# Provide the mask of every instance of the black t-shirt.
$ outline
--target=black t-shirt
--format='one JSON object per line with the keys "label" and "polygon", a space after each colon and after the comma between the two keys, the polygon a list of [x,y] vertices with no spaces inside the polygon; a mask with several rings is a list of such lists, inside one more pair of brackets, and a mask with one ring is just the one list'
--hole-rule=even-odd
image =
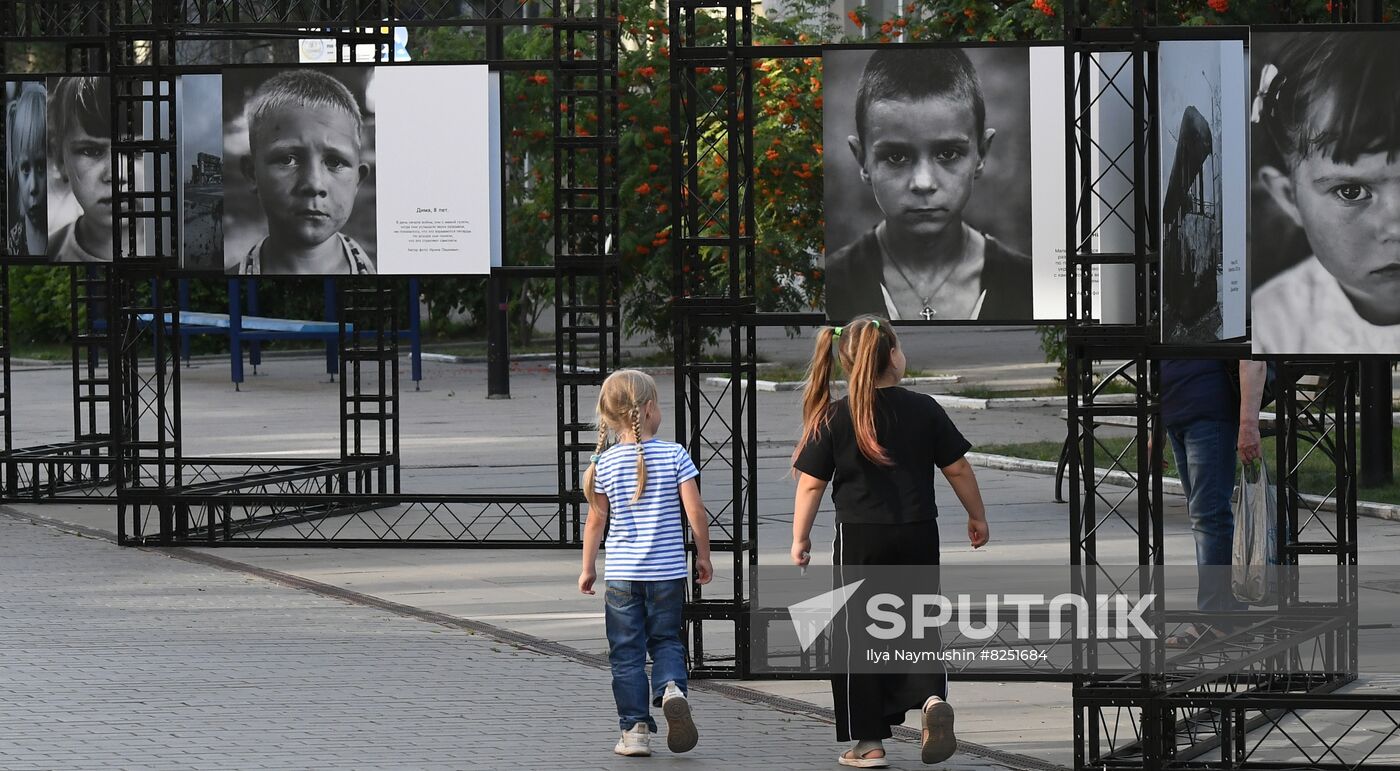
{"label": "black t-shirt", "polygon": [[885,467],[868,460],[859,450],[846,397],[834,402],[830,420],[803,449],[794,463],[795,469],[814,477],[834,482],[832,495],[838,523],[901,524],[936,519],[935,470],[955,463],[972,448],[934,398],[898,387],[876,389],[875,420],[877,439],[894,464]]}

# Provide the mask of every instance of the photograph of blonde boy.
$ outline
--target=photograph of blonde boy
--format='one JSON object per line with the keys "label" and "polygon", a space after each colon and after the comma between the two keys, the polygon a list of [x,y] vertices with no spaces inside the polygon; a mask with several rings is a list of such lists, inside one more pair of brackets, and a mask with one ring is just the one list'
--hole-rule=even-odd
{"label": "photograph of blonde boy", "polygon": [[[841,323],[861,314],[876,314],[900,321],[1030,320],[1033,316],[1031,246],[1030,101],[1029,53],[1027,48],[898,47],[834,51],[824,54],[825,91],[824,126],[825,295],[828,318]],[[855,99],[837,99],[837,94],[852,94]]]}
{"label": "photograph of blonde boy", "polygon": [[46,95],[43,83],[12,81],[6,85],[6,164],[7,206],[6,253],[10,256],[47,257],[47,180]]}
{"label": "photograph of blonde boy", "polygon": [[51,78],[47,86],[48,99],[47,114],[48,156],[51,166],[48,182],[48,253],[51,261],[79,263],[111,262],[113,250],[113,182],[114,166],[111,155],[110,84],[106,78],[87,76]]}
{"label": "photograph of blonde boy", "polygon": [[1393,31],[1255,32],[1251,39],[1254,205],[1251,227],[1253,351],[1259,354],[1400,354],[1400,87],[1400,33]]}
{"label": "photograph of blonde boy", "polygon": [[224,74],[224,164],[235,172],[225,176],[224,243],[226,272],[251,275],[302,275],[369,274],[376,273],[374,194],[372,182],[372,114],[364,96],[373,71],[371,67],[341,67],[337,68],[230,71]]}

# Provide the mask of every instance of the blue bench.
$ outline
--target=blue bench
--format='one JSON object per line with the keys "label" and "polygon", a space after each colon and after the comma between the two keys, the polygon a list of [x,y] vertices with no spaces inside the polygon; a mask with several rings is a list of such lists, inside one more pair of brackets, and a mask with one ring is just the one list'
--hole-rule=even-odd
{"label": "blue bench", "polygon": [[[327,374],[333,379],[337,371],[340,325],[336,318],[335,288],[333,279],[326,279],[324,285],[324,320],[318,321],[259,317],[256,279],[233,278],[228,281],[228,314],[189,311],[189,283],[183,279],[178,282],[179,331],[187,365],[190,359],[190,338],[197,335],[220,335],[229,337],[231,377],[237,391],[244,379],[243,348],[247,345],[249,363],[253,366],[255,376],[261,361],[261,343],[275,340],[319,340],[324,342]],[[411,371],[416,391],[422,378],[421,322],[418,302],[419,280],[413,277],[409,281],[409,328],[398,333],[401,338],[406,337],[410,342]],[[141,317],[142,323],[150,323],[151,317],[147,314]],[[346,332],[354,333],[352,325],[346,324]],[[244,299],[246,293],[246,315]]]}

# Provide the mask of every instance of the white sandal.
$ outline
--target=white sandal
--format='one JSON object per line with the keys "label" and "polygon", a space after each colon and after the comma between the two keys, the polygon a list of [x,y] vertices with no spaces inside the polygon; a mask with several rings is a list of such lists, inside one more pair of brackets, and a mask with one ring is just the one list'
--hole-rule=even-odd
{"label": "white sandal", "polygon": [[884,754],[880,757],[866,757],[872,752],[878,751],[885,752],[882,742],[870,747],[857,755],[857,750],[862,743],[858,742],[854,747],[842,753],[838,758],[838,763],[844,766],[862,768],[884,768],[889,767],[889,760]]}

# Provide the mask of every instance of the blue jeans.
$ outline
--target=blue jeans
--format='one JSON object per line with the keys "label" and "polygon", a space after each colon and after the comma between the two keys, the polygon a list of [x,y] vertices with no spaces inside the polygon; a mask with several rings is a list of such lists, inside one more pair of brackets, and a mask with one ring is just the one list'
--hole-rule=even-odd
{"label": "blue jeans", "polygon": [[[683,693],[687,693],[687,674],[684,647],[682,641],[682,615],[686,578],[660,581],[607,581],[605,621],[612,677],[612,688],[622,730],[628,730],[639,722],[647,724],[653,733],[658,727],[650,714],[650,705],[659,706],[667,683],[672,681]],[[648,696],[648,680],[645,668],[648,652],[652,661],[650,700]]]}
{"label": "blue jeans", "polygon": [[1167,428],[1187,502],[1195,542],[1198,571],[1198,609],[1205,611],[1233,611],[1247,607],[1235,600],[1230,584],[1230,569],[1234,531],[1232,500],[1237,462],[1236,450],[1238,425],[1231,421],[1200,420]]}

